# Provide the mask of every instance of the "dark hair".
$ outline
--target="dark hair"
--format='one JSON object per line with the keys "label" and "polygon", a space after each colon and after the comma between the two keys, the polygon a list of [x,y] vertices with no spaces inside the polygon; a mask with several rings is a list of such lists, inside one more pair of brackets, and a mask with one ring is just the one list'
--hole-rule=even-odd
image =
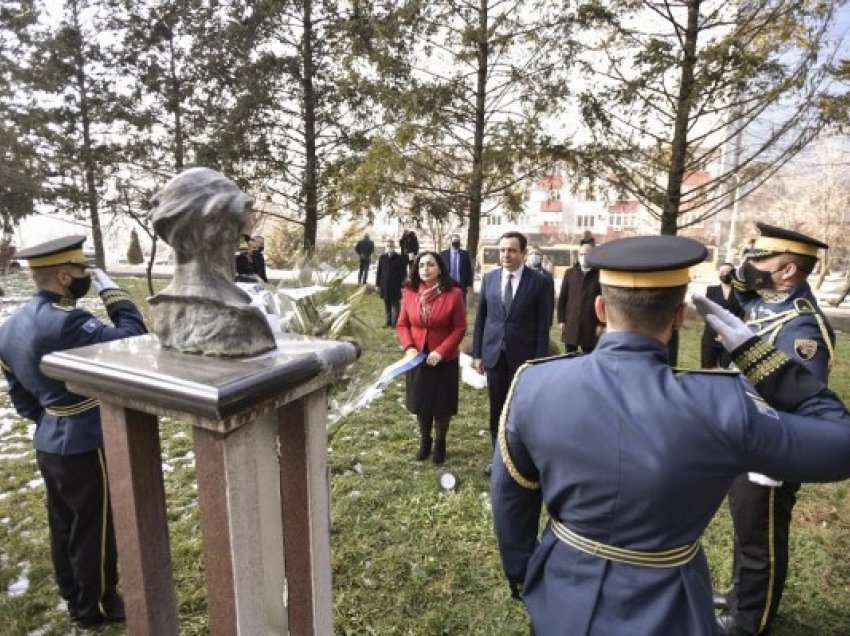
{"label": "dark hair", "polygon": [[805,273],[807,276],[813,272],[817,263],[818,258],[814,256],[795,254],[789,254],[790,258],[787,262],[792,262],[796,264],[798,269]]}
{"label": "dark hair", "polygon": [[420,260],[424,256],[429,255],[434,258],[440,271],[438,282],[437,283],[442,293],[458,285],[451,277],[445,264],[439,254],[434,251],[427,250],[419,253],[413,261],[409,278],[405,283],[406,287],[414,291],[418,290],[419,286],[422,282],[418,272]]}
{"label": "dark hair", "polygon": [[509,231],[502,234],[499,240],[516,238],[520,245],[520,251],[525,251],[527,247],[527,239],[525,235],[517,231]]}
{"label": "dark hair", "polygon": [[632,328],[640,328],[654,332],[660,331],[671,324],[675,313],[684,300],[687,289],[686,285],[664,288],[632,288],[613,286],[602,284],[601,289],[609,311]]}

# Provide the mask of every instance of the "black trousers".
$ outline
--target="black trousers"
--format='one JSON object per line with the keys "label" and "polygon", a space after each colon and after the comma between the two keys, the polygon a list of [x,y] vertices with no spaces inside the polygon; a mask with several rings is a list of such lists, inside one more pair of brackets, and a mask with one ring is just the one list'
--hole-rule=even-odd
{"label": "black trousers", "polygon": [[729,493],[729,502],[735,531],[733,571],[733,588],[729,596],[730,611],[738,627],[750,634],[766,633],[776,615],[783,592],[788,569],[790,524],[799,484],[787,483],[775,488],[752,484],[744,473],[736,479]]}
{"label": "black trousers", "polygon": [[390,300],[384,298],[386,326],[396,326],[397,321],[400,309],[400,299]]}
{"label": "black trousers", "polygon": [[731,357],[719,343],[710,338],[703,337],[701,344],[701,367],[708,369],[719,367],[727,368],[731,362]]}
{"label": "black trousers", "polygon": [[494,367],[486,371],[488,387],[489,404],[490,408],[489,415],[489,423],[492,443],[495,447],[501,413],[513,378],[518,368],[509,364],[503,351]]}
{"label": "black trousers", "polygon": [[115,590],[118,580],[116,547],[112,519],[105,462],[102,449],[66,456],[36,451],[37,463],[45,482],[52,557],[55,574],[61,596],[67,600],[72,616],[83,618],[105,617],[107,612],[103,604],[116,594]]}
{"label": "black trousers", "polygon": [[368,274],[371,262],[371,259],[360,259],[359,263],[358,280],[358,284],[364,284],[367,282]]}

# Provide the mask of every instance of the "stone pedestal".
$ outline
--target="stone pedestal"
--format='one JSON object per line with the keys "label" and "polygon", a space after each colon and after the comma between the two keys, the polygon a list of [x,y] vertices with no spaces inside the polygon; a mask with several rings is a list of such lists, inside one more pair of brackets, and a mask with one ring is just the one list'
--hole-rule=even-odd
{"label": "stone pedestal", "polygon": [[161,348],[155,336],[150,335],[50,354],[42,360],[42,370],[49,376],[66,382],[70,391],[100,399],[113,511],[130,635],[170,636],[179,633],[167,525],[167,509],[162,476],[158,416],[172,416],[193,427],[201,522],[207,577],[210,632],[215,635],[290,634],[294,636],[332,635],[329,520],[330,516],[326,458],[326,390],[336,371],[354,361],[358,353],[352,344],[291,335],[282,336],[275,351],[249,358],[227,359],[179,353]]}

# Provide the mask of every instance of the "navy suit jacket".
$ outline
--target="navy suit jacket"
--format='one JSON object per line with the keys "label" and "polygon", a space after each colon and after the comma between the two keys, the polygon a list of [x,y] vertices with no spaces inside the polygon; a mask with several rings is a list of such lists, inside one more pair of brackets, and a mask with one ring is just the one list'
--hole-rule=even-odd
{"label": "navy suit jacket", "polygon": [[[460,263],[459,261],[459,280],[456,281],[464,291],[473,286],[473,273],[471,261],[468,252],[462,249],[459,252]],[[451,250],[445,250],[440,253],[441,258],[446,266],[446,270],[451,272]]]}
{"label": "navy suit jacket", "polygon": [[486,369],[495,367],[503,349],[510,367],[515,368],[530,359],[547,356],[549,344],[549,330],[553,307],[553,299],[549,284],[542,275],[524,266],[520,283],[514,294],[510,312],[506,315],[502,301],[501,284],[502,269],[498,268],[486,274],[482,279],[480,297],[473,337],[473,358],[482,359]]}

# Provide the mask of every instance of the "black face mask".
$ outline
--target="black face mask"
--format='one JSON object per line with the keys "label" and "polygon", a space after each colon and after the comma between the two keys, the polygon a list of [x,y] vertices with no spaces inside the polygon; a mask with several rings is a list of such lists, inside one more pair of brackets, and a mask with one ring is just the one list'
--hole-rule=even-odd
{"label": "black face mask", "polygon": [[456,249],[459,249],[461,245],[461,242],[459,241],[452,241],[451,245]]}
{"label": "black face mask", "polygon": [[784,266],[772,271],[766,271],[758,269],[748,260],[742,266],[740,272],[742,278],[747,288],[753,290],[771,289],[773,286],[772,274],[782,270]]}
{"label": "black face mask", "polygon": [[724,274],[719,276],[719,280],[724,284],[728,285],[732,283],[733,277],[731,273],[727,273],[729,274]]}
{"label": "black face mask", "polygon": [[68,287],[68,290],[72,298],[77,299],[81,298],[87,294],[91,285],[91,275],[87,275],[79,278],[76,277],[72,278],[72,281]]}

